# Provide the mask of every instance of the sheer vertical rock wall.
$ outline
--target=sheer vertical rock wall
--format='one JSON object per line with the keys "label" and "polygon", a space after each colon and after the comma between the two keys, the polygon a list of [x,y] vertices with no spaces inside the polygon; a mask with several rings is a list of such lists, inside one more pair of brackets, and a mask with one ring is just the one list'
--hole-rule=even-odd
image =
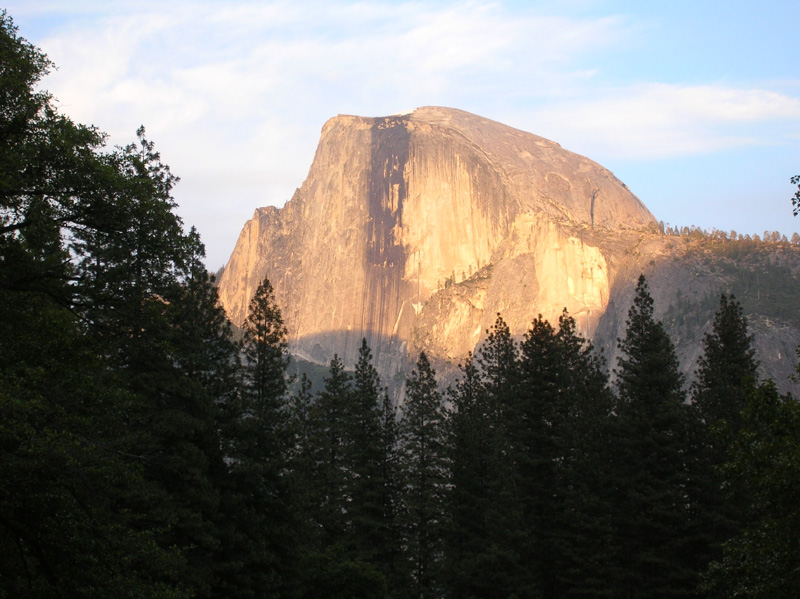
{"label": "sheer vertical rock wall", "polygon": [[608,170],[545,139],[458,110],[428,107],[407,115],[378,118],[338,116],[324,125],[317,152],[305,182],[283,208],[259,208],[245,225],[220,282],[220,297],[231,319],[240,325],[256,287],[265,276],[272,282],[290,333],[290,351],[308,360],[325,364],[336,353],[352,364],[362,337],[369,341],[384,377],[403,367],[407,353],[423,349],[440,358],[459,359],[475,347],[500,311],[515,333],[522,333],[538,313],[554,321],[566,306],[584,332],[591,335],[607,307],[622,246],[603,242],[602,231],[638,230],[655,222],[643,204]]}

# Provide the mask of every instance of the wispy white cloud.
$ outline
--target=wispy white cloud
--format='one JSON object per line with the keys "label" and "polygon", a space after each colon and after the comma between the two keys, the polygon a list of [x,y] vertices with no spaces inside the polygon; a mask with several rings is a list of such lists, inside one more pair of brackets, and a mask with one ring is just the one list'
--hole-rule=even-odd
{"label": "wispy white cloud", "polygon": [[591,96],[538,108],[528,120],[532,127],[558,133],[560,140],[580,140],[582,147],[610,156],[643,160],[691,155],[748,146],[787,143],[793,129],[784,127],[786,123],[793,123],[795,132],[800,128],[800,99],[769,90],[710,85],[687,86],[652,83],[614,89],[599,90]]}
{"label": "wispy white cloud", "polygon": [[230,103],[241,106],[246,98],[254,105],[271,104],[299,89],[345,96],[362,89],[382,98],[417,97],[472,88],[472,80],[498,91],[512,87],[528,88],[534,79],[542,89],[569,70],[569,58],[622,35],[622,25],[614,18],[574,21],[562,18],[511,15],[492,3],[438,4],[406,3],[392,5],[378,3],[314,2],[224,5],[220,10],[216,4],[178,2],[147,10],[148,4],[132,14],[99,11],[97,19],[91,22],[91,31],[80,28],[68,29],[43,42],[64,70],[64,77],[55,79],[61,98],[80,108],[82,102],[88,102],[94,111],[99,106],[114,106],[119,101],[109,89],[123,76],[146,87],[153,80],[168,82],[179,93],[191,80],[191,72],[207,77],[205,88],[214,86],[221,110]]}

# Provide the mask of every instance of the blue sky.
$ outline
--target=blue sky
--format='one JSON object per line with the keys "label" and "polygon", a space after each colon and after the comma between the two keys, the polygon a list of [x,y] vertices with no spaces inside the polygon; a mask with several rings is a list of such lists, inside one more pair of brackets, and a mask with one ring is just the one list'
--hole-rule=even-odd
{"label": "blue sky", "polygon": [[632,1],[570,0],[558,2],[470,1],[383,2],[374,0],[208,1],[15,0],[6,4],[22,35],[43,50],[59,68],[43,81],[68,116],[108,132],[111,144],[128,144],[140,123],[181,180],[174,194],[185,222],[198,228],[207,247],[209,268],[225,264],[242,226],[258,205],[283,205],[306,177],[324,121],[339,113],[381,117],[430,104],[460,108],[548,138],[609,168],[634,191],[658,218],[674,225],[694,225],[753,234],[775,229],[790,236],[800,225],[791,215],[789,177],[800,172],[800,67],[797,30],[800,19],[800,1]]}

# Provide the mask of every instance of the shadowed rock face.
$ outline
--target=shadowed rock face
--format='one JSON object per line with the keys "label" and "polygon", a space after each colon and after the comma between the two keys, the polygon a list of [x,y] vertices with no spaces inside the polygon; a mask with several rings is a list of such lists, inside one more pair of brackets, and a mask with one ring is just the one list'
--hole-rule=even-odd
{"label": "shadowed rock face", "polygon": [[233,323],[241,324],[254,291],[265,275],[272,281],[290,333],[290,351],[314,362],[328,362],[335,352],[352,364],[362,337],[369,341],[382,374],[390,375],[403,365],[407,351],[423,349],[440,358],[459,359],[474,348],[500,311],[515,333],[522,333],[538,313],[554,321],[566,306],[586,333],[592,334],[608,304],[617,247],[587,240],[598,238],[597,232],[642,229],[655,221],[643,204],[609,170],[546,139],[458,110],[426,106],[409,115],[374,118],[337,116],[326,123],[307,179],[282,209],[260,207],[245,225],[220,282],[220,297]]}

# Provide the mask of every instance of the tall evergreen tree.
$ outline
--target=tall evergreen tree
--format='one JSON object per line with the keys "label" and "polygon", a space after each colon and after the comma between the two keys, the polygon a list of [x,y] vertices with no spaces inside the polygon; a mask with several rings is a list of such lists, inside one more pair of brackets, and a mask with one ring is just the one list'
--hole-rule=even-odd
{"label": "tall evergreen tree", "polygon": [[137,132],[137,142],[107,155],[107,169],[114,175],[113,184],[102,194],[89,195],[78,207],[80,222],[72,231],[70,250],[75,255],[76,275],[78,280],[76,304],[95,336],[114,350],[113,357],[120,368],[128,369],[132,378],[138,378],[140,371],[152,367],[146,360],[162,358],[170,349],[164,337],[164,300],[174,285],[190,278],[197,245],[196,234],[184,234],[182,221],[175,212],[176,205],[170,193],[179,180],[163,162],[142,127]]}
{"label": "tall evergreen tree", "polygon": [[418,358],[416,366],[407,382],[406,395],[399,432],[401,451],[401,487],[403,491],[401,520],[404,536],[403,545],[409,579],[410,596],[420,599],[438,597],[441,592],[439,573],[442,556],[442,544],[441,537],[445,514],[446,495],[449,483],[449,467],[446,449],[446,414],[435,377],[435,372],[424,352]]}
{"label": "tall evergreen tree", "polygon": [[600,486],[595,478],[603,468],[596,444],[602,441],[602,430],[611,405],[606,376],[590,345],[577,335],[575,321],[566,312],[560,317],[558,330],[540,316],[532,324],[520,346],[517,392],[508,398],[508,430],[516,484],[520,498],[522,542],[519,551],[525,567],[517,595],[559,597],[580,588],[584,591],[600,566],[596,563],[601,550],[593,540],[603,532],[601,511],[596,507],[600,500]]}
{"label": "tall evergreen tree", "polygon": [[[491,397],[492,408],[501,412],[514,409],[508,405],[518,392],[519,378],[518,366],[519,362],[519,350],[516,343],[512,337],[508,326],[499,313],[494,325],[488,331],[487,338],[481,346],[477,359],[486,391]],[[499,413],[498,418],[508,420],[505,416]]]}
{"label": "tall evergreen tree", "polygon": [[618,494],[615,513],[617,534],[614,567],[610,571],[616,596],[657,597],[678,597],[690,595],[696,583],[696,574],[690,567],[692,537],[688,511],[686,456],[688,444],[687,425],[687,407],[684,403],[683,382],[674,348],[662,325],[654,319],[654,304],[643,274],[638,281],[633,304],[629,312],[625,337],[619,342],[622,353],[616,370],[619,398],[617,409],[618,417],[616,477],[613,483]]}
{"label": "tall evergreen tree", "polygon": [[229,529],[228,545],[222,548],[222,559],[228,569],[220,574],[219,591],[230,597],[280,597],[290,595],[296,582],[297,550],[296,523],[292,509],[293,495],[288,474],[291,439],[287,401],[287,368],[289,362],[285,327],[269,281],[264,279],[254,294],[244,326],[245,383],[238,411],[228,441],[229,482],[223,497],[223,507],[227,514]]}
{"label": "tall evergreen tree", "polygon": [[[521,568],[519,550],[521,536],[519,501],[515,483],[513,462],[503,417],[507,397],[499,397],[490,393],[475,360],[470,355],[462,368],[462,376],[449,392],[454,411],[450,418],[451,488],[448,498],[448,517],[445,531],[446,553],[443,576],[449,595],[459,598],[473,597],[506,597],[518,592]],[[480,350],[488,356],[502,355],[498,345],[509,347],[506,324],[499,318],[487,342]],[[501,381],[495,380],[488,384],[495,390],[503,387]],[[500,370],[492,368],[492,372],[500,374]]]}
{"label": "tall evergreen tree", "polygon": [[384,533],[381,538],[375,558],[375,562],[382,570],[385,579],[390,588],[402,589],[402,568],[400,568],[402,534],[400,529],[399,516],[401,501],[401,485],[399,436],[397,416],[397,410],[385,388],[381,397],[381,476],[383,487],[380,503],[383,511],[381,518],[384,528]]}
{"label": "tall evergreen tree", "polygon": [[310,442],[308,447],[310,466],[309,490],[311,497],[311,517],[314,523],[317,551],[323,551],[326,547],[343,542],[348,526],[347,522],[350,499],[347,486],[348,473],[345,467],[345,444],[347,439],[346,424],[347,403],[352,390],[352,375],[345,370],[342,360],[336,354],[330,363],[329,374],[324,379],[324,388],[318,393],[311,410],[310,419]]}
{"label": "tall evergreen tree", "polygon": [[722,543],[737,533],[749,519],[746,507],[750,500],[745,489],[735,489],[729,484],[725,484],[721,468],[730,458],[729,451],[741,425],[741,414],[757,385],[757,362],[740,304],[734,298],[723,294],[710,332],[704,336],[703,353],[699,359],[695,380],[691,388],[695,425],[692,429],[691,461],[695,472],[691,487],[693,496],[692,509],[699,530],[703,531],[704,540],[697,543],[696,570],[704,570],[712,559],[720,560]]}
{"label": "tall evergreen tree", "polygon": [[605,591],[599,583],[607,568],[606,555],[611,526],[608,516],[609,499],[605,493],[605,483],[609,468],[605,448],[612,401],[603,363],[590,344],[578,335],[575,321],[565,310],[560,317],[557,331],[540,317],[534,321],[521,346],[521,399],[527,406],[528,429],[524,445],[528,454],[520,461],[526,475],[523,479],[530,537],[537,541],[531,548],[536,580],[544,596],[550,597],[602,595]]}
{"label": "tall evergreen tree", "polygon": [[0,418],[0,597],[177,597],[179,584],[170,585],[168,573],[182,562],[177,554],[157,547],[155,531],[141,527],[142,513],[131,510],[129,498],[147,484],[137,463],[130,463],[136,449],[126,428],[125,415],[137,407],[133,398],[108,370],[96,344],[85,335],[80,322],[62,302],[71,295],[64,282],[70,269],[63,257],[56,223],[31,220],[13,241],[13,259],[6,253],[0,263],[0,279],[18,281],[16,269],[30,272],[29,267],[60,264],[62,276],[51,270],[31,286],[0,285]]}
{"label": "tall evergreen tree", "polygon": [[306,374],[302,372],[299,385],[288,401],[289,421],[289,467],[294,493],[294,510],[297,516],[301,538],[306,540],[305,544],[301,543],[302,550],[307,550],[315,531],[315,521],[313,487],[314,456],[312,450],[313,442],[312,419],[312,411],[315,398],[312,389],[312,382]]}
{"label": "tall evergreen tree", "polygon": [[282,405],[287,389],[287,369],[289,364],[288,347],[286,339],[287,333],[280,310],[276,302],[272,286],[268,279],[264,279],[258,287],[250,303],[247,318],[244,325],[244,354],[247,366],[246,379],[248,391],[254,403],[253,410],[277,411]]}
{"label": "tall evergreen tree", "polygon": [[[137,425],[144,420],[143,402],[134,378],[118,369],[121,339],[141,338],[140,330],[129,326],[125,309],[104,316],[90,310],[86,298],[95,297],[86,264],[104,262],[100,253],[81,243],[98,232],[98,213],[114,211],[121,196],[132,198],[131,157],[124,152],[100,153],[104,137],[93,128],[74,124],[55,110],[48,93],[33,90],[51,65],[45,56],[21,38],[5,11],[0,16],[0,87],[3,98],[0,109],[0,295],[2,330],[0,376],[3,501],[0,511],[3,563],[11,566],[0,578],[0,594],[11,596],[166,596],[184,583],[191,587],[190,577],[178,583],[172,574],[188,567],[165,538],[174,533],[173,520],[159,517],[164,506],[141,499],[155,486],[152,474],[156,460]],[[140,294],[139,312],[147,312],[165,334],[153,336],[160,340],[171,333],[167,303],[150,292]],[[187,236],[172,237],[168,226],[155,226],[147,233],[170,249],[160,255],[168,257],[177,246],[180,262],[186,254]],[[85,326],[101,320],[125,325],[128,335],[117,335],[117,343]],[[161,190],[158,172],[146,171],[135,178],[143,194]],[[169,292],[178,281],[172,272],[160,292]],[[164,194],[151,193],[155,206],[168,204]],[[124,204],[119,211],[126,218],[130,204]],[[171,207],[162,213],[169,222]]]}
{"label": "tall evergreen tree", "polygon": [[484,498],[485,484],[488,476],[484,465],[488,454],[485,429],[489,421],[482,407],[484,394],[478,371],[470,353],[464,365],[460,365],[461,375],[454,387],[448,388],[448,394],[453,406],[449,429],[449,446],[451,450],[451,490],[448,495],[447,510],[448,516],[445,528],[446,559],[443,565],[443,576],[448,594],[458,598],[465,597],[477,585],[474,577],[482,575],[476,573],[477,554],[483,552],[488,534],[485,530],[484,514],[487,508]]}
{"label": "tall evergreen tree", "polygon": [[521,346],[519,391],[513,399],[514,425],[512,441],[523,505],[523,525],[527,535],[522,559],[528,564],[528,585],[546,596],[558,596],[556,577],[559,567],[555,545],[554,528],[557,524],[555,509],[564,501],[563,492],[557,486],[557,465],[563,458],[560,451],[557,427],[563,426],[558,413],[564,406],[570,381],[564,376],[562,352],[558,351],[555,332],[551,324],[539,316],[532,324]]}
{"label": "tall evergreen tree", "polygon": [[618,342],[622,355],[615,370],[621,405],[640,409],[648,404],[655,406],[659,403],[665,403],[664,409],[670,410],[670,406],[683,403],[683,378],[680,374],[674,348],[661,323],[654,319],[654,304],[644,275],[639,275],[633,304],[629,310],[625,337]]}
{"label": "tall evergreen tree", "polygon": [[521,597],[597,596],[603,594],[601,578],[610,530],[606,513],[608,502],[602,491],[607,469],[604,451],[611,397],[601,362],[587,343],[577,335],[574,319],[563,313],[557,330],[539,316],[518,347],[500,316],[474,361],[468,361],[455,388],[450,391],[455,411],[451,418],[452,476],[446,569],[449,592],[454,596]]}
{"label": "tall evergreen tree", "polygon": [[488,426],[489,462],[484,466],[487,470],[488,510],[485,515],[489,534],[486,555],[493,573],[483,584],[490,583],[496,590],[492,592],[497,596],[515,595],[519,597],[538,596],[538,587],[533,579],[526,549],[530,532],[525,525],[525,500],[522,480],[521,459],[523,430],[527,427],[522,400],[521,358],[519,344],[512,338],[509,327],[499,313],[495,322],[478,352],[477,360],[485,393],[485,408]]}
{"label": "tall evergreen tree", "polygon": [[183,575],[193,583],[197,596],[213,595],[217,567],[220,563],[217,553],[222,541],[220,527],[220,494],[228,479],[226,438],[230,432],[240,388],[239,346],[233,341],[230,325],[218,300],[216,287],[201,262],[205,252],[194,230],[186,242],[194,245],[187,263],[188,274],[164,289],[160,338],[156,340],[161,350],[153,352],[150,360],[137,359],[135,363],[141,380],[136,384],[139,406],[136,427],[141,449],[153,457],[144,469],[151,483],[152,496],[144,500],[158,502],[164,511],[161,517],[174,519],[162,542],[184,548],[188,563]]}
{"label": "tall evergreen tree", "polygon": [[705,581],[705,596],[712,598],[745,597],[756,599],[787,599],[796,595],[800,579],[800,511],[797,500],[800,493],[800,404],[792,397],[781,398],[771,381],[758,386],[748,396],[729,449],[730,458],[722,470],[726,484],[736,489],[747,491],[743,527],[725,543],[723,556],[711,566]]}
{"label": "tall evergreen tree", "polygon": [[718,426],[724,422],[735,426],[745,405],[747,395],[752,391],[757,383],[757,363],[752,345],[752,337],[747,330],[747,321],[743,314],[740,303],[732,296],[722,294],[711,330],[703,338],[703,353],[699,359],[696,379],[692,386],[692,401],[702,418],[709,427]]}
{"label": "tall evergreen tree", "polygon": [[[307,534],[303,557],[303,583],[300,588],[303,597],[331,596],[336,597],[362,596],[380,598],[386,595],[386,578],[390,568],[386,558],[390,555],[383,510],[384,474],[381,461],[383,450],[381,407],[379,403],[379,379],[371,364],[371,352],[364,341],[355,376],[345,370],[342,360],[337,356],[332,359],[323,390],[312,400],[308,388],[295,399],[295,421],[303,444],[297,448],[294,475],[300,485],[303,516]],[[308,418],[303,426],[303,414]]]}
{"label": "tall evergreen tree", "polygon": [[[345,413],[347,439],[343,445],[345,467],[348,474],[345,494],[350,498],[348,544],[355,558],[374,563],[379,559],[385,559],[391,541],[391,501],[387,494],[388,479],[387,462],[391,461],[393,449],[384,442],[384,409],[383,396],[385,392],[381,386],[379,376],[372,363],[372,353],[364,338],[359,351],[359,357],[353,376],[353,385]],[[382,570],[387,571],[390,565],[384,562]]]}
{"label": "tall evergreen tree", "polygon": [[295,486],[298,486],[298,501],[305,501],[301,498],[307,495],[304,490],[306,483],[305,477],[310,469],[309,456],[307,451],[311,442],[311,413],[314,400],[314,395],[312,391],[312,382],[306,373],[301,373],[299,381],[299,385],[288,401],[290,439],[289,444],[289,453],[292,474],[296,481]]}
{"label": "tall evergreen tree", "polygon": [[[211,593],[218,535],[213,518],[219,508],[219,490],[214,474],[222,469],[216,402],[223,400],[212,391],[217,373],[205,377],[206,387],[197,370],[200,354],[194,342],[206,335],[227,335],[206,275],[200,273],[203,250],[195,231],[184,233],[170,193],[177,181],[140,128],[138,141],[106,157],[116,173],[115,185],[102,194],[91,195],[80,207],[83,219],[70,238],[76,272],[76,309],[87,324],[89,333],[103,348],[109,367],[116,371],[121,385],[137,397],[136,408],[130,411],[129,428],[148,484],[131,497],[132,508],[147,514],[142,524],[161,531],[159,541],[163,547],[179,547],[186,559],[182,568],[176,569],[174,578],[185,583],[200,597]],[[209,310],[195,320],[184,317],[184,311],[202,305]],[[201,331],[201,327],[212,322],[222,329]],[[205,355],[203,370],[216,370]]]}

